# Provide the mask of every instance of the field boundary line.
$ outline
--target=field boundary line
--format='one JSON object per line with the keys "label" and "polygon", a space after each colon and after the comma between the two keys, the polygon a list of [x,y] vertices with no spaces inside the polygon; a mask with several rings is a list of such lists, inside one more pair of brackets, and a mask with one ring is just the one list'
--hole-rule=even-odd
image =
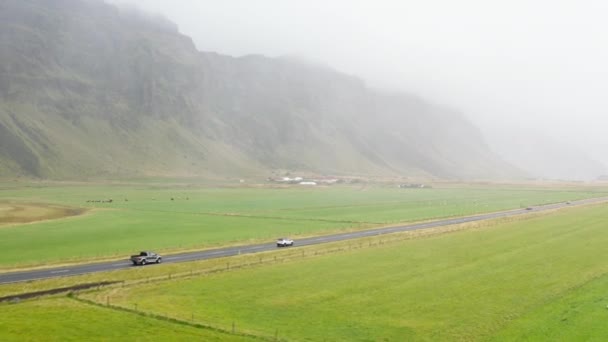
{"label": "field boundary line", "polygon": [[284,341],[281,339],[274,337],[253,334],[249,332],[238,332],[234,329],[226,329],[211,325],[198,322],[184,320],[155,313],[142,311],[108,303],[104,304],[92,300],[81,298],[73,294],[68,294],[68,298],[84,304],[111,310],[124,312],[137,315],[144,317],[160,320],[166,322],[188,326],[199,329],[212,331],[235,336],[241,336],[266,341]]}
{"label": "field boundary line", "polygon": [[210,216],[233,217],[243,218],[262,219],[282,220],[303,221],[321,222],[338,223],[365,224],[383,224],[386,222],[368,222],[364,221],[342,220],[325,219],[317,218],[302,218],[294,217],[272,216],[266,216],[237,213],[208,212],[186,212],[180,211],[158,210],[145,209],[133,208],[118,208],[124,210],[131,210],[145,212],[156,212],[163,213],[184,214]]}

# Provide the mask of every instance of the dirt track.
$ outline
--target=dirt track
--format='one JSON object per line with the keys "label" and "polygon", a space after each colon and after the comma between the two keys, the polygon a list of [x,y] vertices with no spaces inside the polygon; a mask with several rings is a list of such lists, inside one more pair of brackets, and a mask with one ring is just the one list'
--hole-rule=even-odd
{"label": "dirt track", "polygon": [[63,218],[72,216],[76,216],[84,213],[87,209],[65,207],[45,204],[8,202],[0,202],[0,226],[4,224],[26,223]]}

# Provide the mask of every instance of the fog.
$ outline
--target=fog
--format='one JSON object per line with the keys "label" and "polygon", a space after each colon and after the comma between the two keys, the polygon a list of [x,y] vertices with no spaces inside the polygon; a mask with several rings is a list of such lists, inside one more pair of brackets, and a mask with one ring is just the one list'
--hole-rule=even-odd
{"label": "fog", "polygon": [[491,141],[496,133],[517,130],[582,149],[604,164],[608,164],[608,134],[604,133],[608,125],[608,97],[606,93],[608,74],[608,23],[605,19],[608,3],[599,0],[563,1],[548,0],[526,1],[438,0],[416,1],[381,0],[371,1],[335,0],[331,1],[239,0],[210,1],[206,0],[132,0],[139,8],[162,14],[178,24],[181,32],[192,37],[200,50],[232,55],[261,54],[269,56],[296,55],[326,64],[338,70],[359,76],[375,87],[402,90],[420,95],[432,101],[458,109],[474,121]]}

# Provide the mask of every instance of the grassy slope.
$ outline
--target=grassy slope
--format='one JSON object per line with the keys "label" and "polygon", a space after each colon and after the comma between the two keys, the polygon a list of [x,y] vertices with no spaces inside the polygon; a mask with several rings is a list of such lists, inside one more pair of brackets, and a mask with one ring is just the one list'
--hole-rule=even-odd
{"label": "grassy slope", "polygon": [[[478,189],[437,189],[406,191],[392,188],[371,188],[364,190],[344,187],[307,189],[211,189],[170,185],[92,186],[33,186],[4,189],[4,198],[16,201],[44,202],[93,208],[84,216],[29,224],[4,226],[0,230],[0,249],[4,252],[0,264],[5,267],[107,256],[122,257],[140,249],[150,249],[160,251],[207,247],[236,242],[269,241],[280,235],[307,235],[323,232],[366,227],[442,217],[516,208],[526,205],[569,200],[597,195],[587,191],[559,191],[508,189],[500,190]],[[110,199],[114,200],[112,204],[86,203],[87,200]]]}
{"label": "grassy slope", "polygon": [[[30,105],[11,106],[11,112],[20,114],[13,119],[0,107],[0,122],[18,136],[16,144],[30,154],[32,161],[24,160],[25,165],[34,164],[42,177],[63,178],[75,172],[80,179],[103,177],[167,176],[190,176],[196,174],[212,178],[219,174],[228,177],[242,174],[259,175],[264,173],[264,168],[250,160],[246,156],[226,145],[194,134],[173,121],[148,120],[139,124],[137,128],[122,127],[120,123],[109,123],[101,119],[86,116],[73,121],[51,112],[43,112]],[[10,158],[0,158],[0,176],[12,175],[16,167],[9,162]]]}
{"label": "grassy slope", "polygon": [[[396,243],[379,249],[367,249],[290,263],[215,275],[203,278],[128,288],[112,294],[112,302],[130,307],[136,302],[141,310],[167,314],[185,319],[192,314],[218,326],[228,326],[233,322],[244,329],[271,335],[278,327],[283,337],[296,339],[347,341],[356,340],[474,340],[490,338],[505,328],[522,326],[529,331],[561,315],[552,310],[562,310],[566,302],[587,303],[576,307],[578,319],[570,320],[567,336],[577,337],[590,336],[580,329],[589,329],[599,334],[605,330],[603,320],[593,320],[599,309],[605,314],[602,290],[606,290],[605,281],[592,283],[594,296],[577,289],[608,272],[608,268],[602,258],[597,257],[608,243],[608,234],[605,229],[608,212],[606,205],[589,208],[575,208],[553,215],[500,225],[495,227]],[[553,323],[546,332],[523,335],[507,331],[502,336],[527,337],[560,336],[560,325]]]}
{"label": "grassy slope", "polygon": [[129,341],[191,341],[195,340],[214,341],[248,341],[252,339],[224,334],[204,329],[170,323],[151,318],[139,316],[124,312],[114,311],[85,304],[66,298],[50,298],[17,304],[0,304],[2,315],[0,322],[0,340],[5,341]]}

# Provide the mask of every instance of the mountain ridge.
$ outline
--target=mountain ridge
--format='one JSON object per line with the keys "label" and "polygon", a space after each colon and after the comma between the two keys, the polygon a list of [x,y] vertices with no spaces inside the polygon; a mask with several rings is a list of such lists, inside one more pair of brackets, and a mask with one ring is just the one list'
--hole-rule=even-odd
{"label": "mountain ridge", "polygon": [[197,50],[190,38],[178,32],[177,25],[152,16],[133,14],[96,0],[26,1],[7,0],[0,5],[0,58],[5,62],[0,69],[0,176],[22,175],[45,178],[111,177],[130,176],[262,176],[274,170],[289,170],[319,174],[435,177],[444,178],[505,178],[522,175],[519,171],[490,152],[478,129],[457,112],[435,106],[409,94],[381,92],[370,88],[359,78],[290,58],[270,58],[258,55],[235,57]]}

